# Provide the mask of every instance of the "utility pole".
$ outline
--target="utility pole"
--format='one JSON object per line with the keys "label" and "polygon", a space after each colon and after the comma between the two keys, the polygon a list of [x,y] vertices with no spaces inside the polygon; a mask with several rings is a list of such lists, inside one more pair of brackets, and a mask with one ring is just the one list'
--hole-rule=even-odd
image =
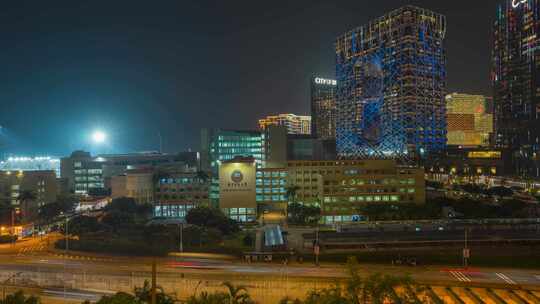
{"label": "utility pole", "polygon": [[12,242],[13,247],[15,244],[15,209],[12,209],[11,212],[11,226]]}
{"label": "utility pole", "polygon": [[183,224],[181,224],[180,237],[180,250],[183,254],[184,247],[183,249]]}
{"label": "utility pole", "polygon": [[66,272],[67,256],[69,248],[69,236],[68,238],[69,231],[68,218],[66,215],[65,222],[65,242],[64,259],[63,272],[64,270],[63,279],[63,293],[64,301],[66,301],[67,292],[66,281]]}
{"label": "utility pole", "polygon": [[319,259],[320,249],[319,232],[319,222],[317,225],[316,236],[315,247],[314,245],[315,262],[316,266],[319,266]]}
{"label": "utility pole", "polygon": [[464,267],[467,268],[469,263],[468,264],[468,260],[470,257],[470,251],[468,247],[468,228],[466,228],[465,231],[465,240],[464,238],[465,244],[463,252],[463,259]]}
{"label": "utility pole", "polygon": [[152,265],[152,277],[151,296],[151,304],[155,304],[157,303],[156,291],[156,279],[157,281],[156,274],[156,267],[157,269],[156,263],[156,259],[154,258]]}

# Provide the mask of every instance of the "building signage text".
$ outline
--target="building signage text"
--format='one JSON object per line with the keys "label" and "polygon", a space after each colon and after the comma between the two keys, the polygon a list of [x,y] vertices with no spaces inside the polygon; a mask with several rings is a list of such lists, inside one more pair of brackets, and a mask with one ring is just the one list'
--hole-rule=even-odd
{"label": "building signage text", "polygon": [[318,84],[327,85],[331,85],[335,86],[337,85],[337,81],[335,80],[320,78],[315,78],[315,83]]}

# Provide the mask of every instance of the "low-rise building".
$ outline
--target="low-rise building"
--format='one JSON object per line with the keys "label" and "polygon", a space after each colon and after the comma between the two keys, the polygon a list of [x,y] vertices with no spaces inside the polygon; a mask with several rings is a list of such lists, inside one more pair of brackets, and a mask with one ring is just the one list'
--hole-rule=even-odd
{"label": "low-rise building", "polygon": [[426,172],[428,179],[443,182],[448,182],[461,179],[465,182],[475,182],[486,178],[500,176],[511,176],[514,171],[511,153],[507,150],[501,149],[479,148],[462,148],[456,147],[454,148],[449,148],[440,154],[427,159],[425,165]]}
{"label": "low-rise building", "polygon": [[61,177],[67,180],[68,189],[73,192],[79,194],[87,194],[95,192],[101,193],[111,191],[111,178],[124,173],[128,170],[146,168],[183,168],[186,170],[193,168],[194,172],[199,165],[199,154],[195,152],[187,152],[176,154],[166,154],[153,152],[149,152],[125,154],[106,154],[94,156],[87,152],[81,151],[75,151],[69,157],[61,158]]}
{"label": "low-rise building", "polygon": [[391,204],[410,203],[425,204],[425,190],[424,169],[398,166],[394,160],[339,160],[337,161],[296,161],[288,163],[288,187],[296,188],[294,201],[301,204],[314,205],[320,207],[324,223],[333,223],[359,221],[362,217],[361,207],[370,203],[386,203]]}
{"label": "low-rise building", "polygon": [[157,177],[155,189],[155,196],[154,215],[158,217],[176,218],[183,219],[190,209],[200,206],[210,206],[209,194],[210,180],[206,174],[201,172],[166,171]]}
{"label": "low-rise building", "polygon": [[149,204],[154,202],[154,171],[152,168],[142,169],[127,170],[124,174],[111,177],[111,195],[113,199],[121,197],[127,197],[132,198],[139,204]]}
{"label": "low-rise building", "polygon": [[362,219],[362,207],[371,203],[386,203],[391,204],[410,203],[425,204],[425,180],[423,168],[400,166],[393,160],[344,160],[322,161],[289,161],[285,168],[256,168],[253,159],[238,158],[221,164],[220,171],[221,188],[225,190],[220,199],[220,207],[229,217],[243,221],[252,221],[262,214],[269,211],[281,211],[285,214],[289,202],[321,207],[322,218],[325,223],[334,223],[358,221]]}

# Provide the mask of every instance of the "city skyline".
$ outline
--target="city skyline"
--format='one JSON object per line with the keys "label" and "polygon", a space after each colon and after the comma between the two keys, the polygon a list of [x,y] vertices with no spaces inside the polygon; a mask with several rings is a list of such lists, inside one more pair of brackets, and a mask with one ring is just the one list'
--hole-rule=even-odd
{"label": "city skyline", "polygon": [[[277,3],[261,10],[256,6],[237,4],[225,9],[235,21],[208,3],[184,6],[182,11],[175,4],[167,3],[151,8],[145,19],[150,25],[144,28],[137,24],[146,7],[136,2],[129,6],[129,14],[122,14],[123,5],[114,4],[102,15],[100,3],[82,5],[61,3],[56,7],[35,7],[29,14],[36,17],[32,22],[22,22],[16,17],[26,12],[26,6],[14,4],[7,8],[9,16],[5,22],[13,33],[6,36],[8,42],[22,52],[6,51],[4,58],[7,74],[1,99],[13,101],[16,106],[5,108],[0,115],[4,135],[1,153],[66,155],[77,148],[112,153],[159,149],[161,136],[164,151],[197,150],[197,132],[204,127],[255,129],[254,118],[276,113],[310,114],[310,77],[314,74],[334,79],[335,71],[333,42],[338,35],[406,4],[416,5],[442,13],[448,17],[448,90],[490,95],[489,72],[490,33],[495,15],[492,5],[459,1],[437,7],[428,1],[406,1],[378,3],[367,8],[363,4],[345,0],[335,7],[321,2],[303,2],[292,4]],[[94,129],[102,129],[108,133],[111,144],[105,151],[96,150],[88,141]],[[197,16],[211,16],[219,27],[194,21]],[[194,16],[185,20],[191,33],[182,21],[183,12],[192,12]],[[271,39],[252,39],[254,30]],[[222,52],[218,55],[209,52],[210,42]],[[29,72],[30,65],[40,67],[37,71]],[[223,116],[223,105],[232,115]],[[237,45],[242,48],[238,54],[231,45]],[[275,62],[254,68],[259,62]],[[36,49],[44,50],[37,55],[30,51]],[[295,28],[286,34],[281,28]],[[252,55],[256,50],[265,50],[256,56]],[[255,22],[255,29],[245,28]],[[274,46],[269,49],[265,48],[266,42]],[[297,33],[302,33],[306,36],[298,39]],[[42,24],[41,31],[32,31]],[[61,31],[66,25],[70,31]],[[203,57],[210,61],[203,64]],[[478,29],[469,32],[468,27]],[[268,94],[257,93],[266,90]]]}

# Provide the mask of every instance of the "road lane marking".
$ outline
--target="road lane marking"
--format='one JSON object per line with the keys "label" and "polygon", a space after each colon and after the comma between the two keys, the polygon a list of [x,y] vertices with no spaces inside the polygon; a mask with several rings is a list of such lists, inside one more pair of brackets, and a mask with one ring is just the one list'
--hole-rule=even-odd
{"label": "road lane marking", "polygon": [[450,272],[454,277],[457,280],[463,282],[471,282],[472,280],[466,276],[466,275],[461,272],[455,271],[450,271]]}
{"label": "road lane marking", "polygon": [[509,284],[516,285],[517,283],[504,274],[502,273],[496,273],[497,276],[504,281]]}

